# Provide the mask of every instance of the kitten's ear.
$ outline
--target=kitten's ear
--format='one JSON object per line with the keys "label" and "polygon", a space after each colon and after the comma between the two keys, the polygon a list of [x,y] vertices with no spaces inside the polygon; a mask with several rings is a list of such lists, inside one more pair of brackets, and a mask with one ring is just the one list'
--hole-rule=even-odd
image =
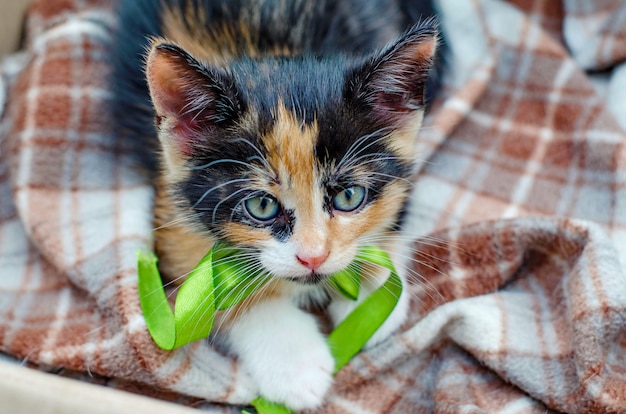
{"label": "kitten's ear", "polygon": [[241,110],[235,86],[226,74],[207,68],[178,46],[155,39],[150,49],[146,63],[146,74],[152,101],[156,114],[159,137],[166,153],[170,151],[176,151],[178,156],[184,158],[193,154],[199,147],[208,145],[211,137],[238,117]]}
{"label": "kitten's ear", "polygon": [[348,74],[345,96],[359,107],[363,107],[385,125],[392,125],[401,127],[408,115],[424,108],[425,88],[437,48],[438,36],[438,30],[433,24],[414,26],[394,43],[393,43],[367,60]]}

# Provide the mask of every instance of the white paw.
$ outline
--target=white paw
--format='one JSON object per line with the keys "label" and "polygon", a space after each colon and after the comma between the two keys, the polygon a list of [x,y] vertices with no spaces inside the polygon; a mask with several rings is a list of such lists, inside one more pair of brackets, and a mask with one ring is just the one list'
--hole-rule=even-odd
{"label": "white paw", "polygon": [[286,344],[290,349],[285,349],[281,356],[281,361],[275,364],[270,369],[260,370],[253,374],[257,379],[261,394],[268,400],[281,403],[294,410],[299,410],[315,408],[321,405],[328,390],[332,383],[332,375],[334,367],[334,361],[326,344],[323,340],[321,344],[310,344],[298,343]]}
{"label": "white paw", "polygon": [[243,368],[258,385],[260,394],[269,401],[286,405],[289,409],[298,410],[317,408],[323,403],[324,397],[331,385],[334,368],[334,360],[323,336],[319,331],[314,318],[289,303],[282,301],[260,303],[232,325],[229,336],[231,346],[238,355]]}

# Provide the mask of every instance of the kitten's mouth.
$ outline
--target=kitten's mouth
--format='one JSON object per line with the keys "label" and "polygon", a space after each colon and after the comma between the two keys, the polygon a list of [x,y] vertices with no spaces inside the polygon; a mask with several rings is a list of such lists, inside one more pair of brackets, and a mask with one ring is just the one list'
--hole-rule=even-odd
{"label": "kitten's mouth", "polygon": [[319,283],[324,280],[327,276],[327,275],[314,272],[312,272],[306,276],[302,277],[298,277],[288,278],[288,280],[301,284],[308,285],[314,285]]}

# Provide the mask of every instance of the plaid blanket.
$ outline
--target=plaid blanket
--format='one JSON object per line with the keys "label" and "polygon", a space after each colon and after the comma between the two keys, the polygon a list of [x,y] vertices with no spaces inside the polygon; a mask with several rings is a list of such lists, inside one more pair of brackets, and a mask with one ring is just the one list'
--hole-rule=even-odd
{"label": "plaid blanket", "polygon": [[[444,94],[429,114],[419,142],[423,163],[415,182],[415,214],[410,217],[416,250],[410,317],[400,333],[374,349],[361,353],[339,373],[322,413],[413,412],[464,413],[626,412],[626,50],[626,3],[620,0],[545,0],[438,1],[450,51]],[[0,134],[0,351],[41,367],[88,373],[84,378],[194,405],[203,400],[206,410],[227,411],[256,397],[256,389],[232,358],[201,340],[175,352],[159,351],[147,332],[137,297],[136,251],[150,244],[152,189],[111,136],[104,104],[111,98],[105,83],[113,18],[108,0],[37,0],[28,13],[23,69],[16,74],[14,61],[4,61],[0,97],[6,92]]]}

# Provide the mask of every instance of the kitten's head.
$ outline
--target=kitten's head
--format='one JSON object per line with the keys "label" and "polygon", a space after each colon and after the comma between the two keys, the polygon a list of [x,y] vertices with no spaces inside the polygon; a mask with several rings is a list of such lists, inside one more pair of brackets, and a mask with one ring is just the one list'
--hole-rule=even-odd
{"label": "kitten's head", "polygon": [[395,42],[376,54],[358,59],[342,57],[282,57],[234,60],[227,68],[206,67],[177,46],[163,41],[153,42],[147,61],[147,74],[162,149],[165,181],[181,215],[188,217],[194,231],[247,249],[275,277],[311,282],[344,268],[352,261],[361,244],[376,244],[396,228],[410,188],[408,180],[413,172],[415,140],[423,117],[425,85],[436,48],[437,34],[435,27],[427,26],[412,29]]}

